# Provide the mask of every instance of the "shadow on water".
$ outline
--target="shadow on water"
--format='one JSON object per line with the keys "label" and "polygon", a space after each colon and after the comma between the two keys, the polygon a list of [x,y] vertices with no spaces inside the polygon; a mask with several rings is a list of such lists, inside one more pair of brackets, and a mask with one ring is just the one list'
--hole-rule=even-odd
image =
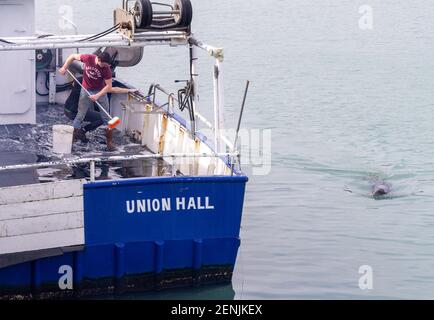
{"label": "shadow on water", "polygon": [[230,301],[235,299],[235,291],[232,283],[224,285],[207,285],[196,287],[174,288],[158,291],[157,290],[144,292],[138,292],[119,295],[105,295],[83,298],[83,300],[217,300]]}
{"label": "shadow on water", "polygon": [[154,291],[143,293],[126,294],[121,296],[101,297],[97,298],[98,300],[103,299],[136,300],[234,300],[235,296],[235,292],[231,283],[227,285],[217,285],[198,287],[165,290],[163,291]]}

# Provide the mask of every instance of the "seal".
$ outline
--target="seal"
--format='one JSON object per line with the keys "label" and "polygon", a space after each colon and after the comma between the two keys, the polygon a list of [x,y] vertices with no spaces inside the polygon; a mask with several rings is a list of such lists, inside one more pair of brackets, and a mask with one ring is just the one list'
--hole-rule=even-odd
{"label": "seal", "polygon": [[374,197],[379,196],[381,196],[389,194],[391,192],[392,188],[391,184],[388,183],[382,180],[378,179],[379,180],[374,181],[372,188],[372,194]]}

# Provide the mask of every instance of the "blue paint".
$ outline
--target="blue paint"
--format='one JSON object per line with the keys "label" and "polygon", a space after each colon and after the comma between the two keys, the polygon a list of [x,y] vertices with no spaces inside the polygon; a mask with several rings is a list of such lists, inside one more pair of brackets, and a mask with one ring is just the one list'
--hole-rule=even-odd
{"label": "blue paint", "polygon": [[165,242],[163,241],[156,241],[154,242],[155,246],[155,266],[154,270],[156,274],[160,274],[163,270],[164,266],[164,254]]}
{"label": "blue paint", "polygon": [[116,263],[115,274],[116,278],[118,279],[123,277],[125,273],[125,245],[122,243],[116,243],[115,246],[115,259]]}
{"label": "blue paint", "polygon": [[[240,243],[239,236],[245,188],[247,177],[243,176],[225,177],[168,177],[131,179],[118,181],[98,182],[84,185],[84,205],[85,245],[84,250],[24,263],[0,269],[0,295],[8,290],[19,287],[22,292],[37,291],[47,285],[57,292],[59,279],[64,274],[59,274],[59,268],[66,265],[73,269],[74,288],[79,288],[84,280],[113,279],[116,289],[122,289],[123,277],[147,274],[160,274],[172,270],[199,270],[204,267],[233,266],[236,261],[237,254]],[[170,210],[144,213],[140,212],[128,213],[126,202],[146,199],[163,199],[172,199]],[[181,206],[178,211],[174,202],[176,198],[196,200],[195,207]],[[209,202],[206,208],[206,198]]]}
{"label": "blue paint", "polygon": [[41,261],[39,260],[37,260],[32,262],[31,267],[32,274],[31,277],[31,290],[33,294],[37,294],[36,293],[38,289],[41,285],[42,284],[41,271]]}
{"label": "blue paint", "polygon": [[5,287],[18,286],[28,286],[30,291],[29,285],[32,281],[32,263],[24,263],[14,266],[12,266],[0,269],[0,273],[1,285]]}
{"label": "blue paint", "polygon": [[149,241],[150,242],[141,242],[127,243],[125,247],[125,261],[126,259],[125,267],[125,271],[126,275],[132,275],[136,274],[153,272],[154,268],[154,243]]}
{"label": "blue paint", "polygon": [[83,279],[83,275],[84,269],[83,264],[84,256],[82,251],[78,251],[73,253],[73,263],[74,261],[73,268],[74,273],[73,271],[74,287],[78,287],[80,283]]}
{"label": "blue paint", "polygon": [[[105,244],[116,242],[137,242],[159,240],[173,240],[215,238],[238,238],[239,235],[246,179],[238,177],[185,178],[173,178],[130,179],[126,181],[112,182],[103,182],[85,185],[84,191],[85,197],[84,206],[86,212],[93,212],[85,216],[85,241],[87,245]],[[171,199],[172,209],[175,209],[176,197],[209,199],[216,210],[172,210],[168,212],[146,213],[127,213],[127,201],[167,198]]]}
{"label": "blue paint", "polygon": [[199,270],[202,266],[203,254],[203,241],[201,240],[194,240],[194,259],[193,266],[195,270]]}

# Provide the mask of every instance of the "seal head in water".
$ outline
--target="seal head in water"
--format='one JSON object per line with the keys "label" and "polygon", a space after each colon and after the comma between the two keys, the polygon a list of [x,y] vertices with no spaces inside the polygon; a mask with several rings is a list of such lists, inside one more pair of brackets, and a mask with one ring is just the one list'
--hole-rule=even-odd
{"label": "seal head in water", "polygon": [[373,186],[372,189],[372,195],[375,196],[380,196],[389,194],[391,191],[391,185],[383,181],[376,181]]}

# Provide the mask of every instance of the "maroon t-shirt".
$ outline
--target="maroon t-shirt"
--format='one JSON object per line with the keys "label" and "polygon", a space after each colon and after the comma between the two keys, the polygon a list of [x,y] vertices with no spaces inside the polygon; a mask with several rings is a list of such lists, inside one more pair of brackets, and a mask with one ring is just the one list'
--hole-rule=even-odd
{"label": "maroon t-shirt", "polygon": [[87,90],[98,91],[102,90],[106,86],[105,81],[111,79],[112,75],[110,67],[100,67],[96,62],[97,56],[92,54],[81,54],[81,60],[84,64],[83,80],[82,84]]}

